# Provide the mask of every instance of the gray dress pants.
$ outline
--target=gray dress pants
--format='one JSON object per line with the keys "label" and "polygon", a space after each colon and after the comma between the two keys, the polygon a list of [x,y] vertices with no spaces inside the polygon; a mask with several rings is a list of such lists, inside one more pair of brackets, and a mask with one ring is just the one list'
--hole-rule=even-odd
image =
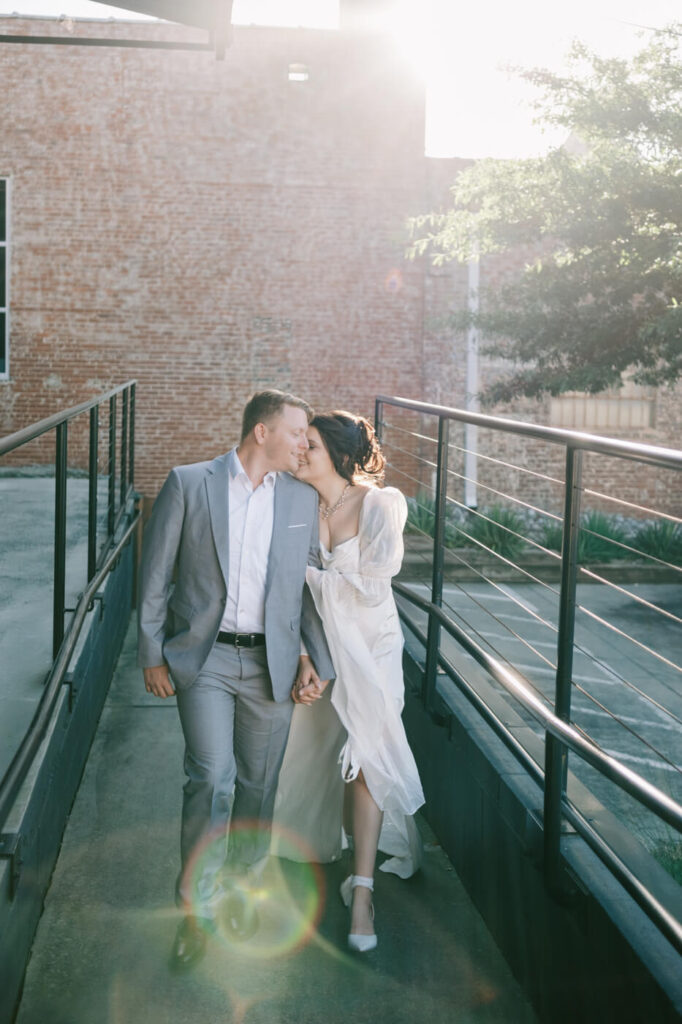
{"label": "gray dress pants", "polygon": [[270,842],[270,830],[279,773],[287,741],[294,702],[274,702],[264,648],[247,649],[216,643],[196,680],[189,689],[177,691],[177,701],[185,742],[184,770],[187,777],[183,792],[181,836],[181,868],[176,887],[177,904],[198,916],[213,917],[221,891],[221,876],[229,846],[230,869],[242,874],[267,856]]}

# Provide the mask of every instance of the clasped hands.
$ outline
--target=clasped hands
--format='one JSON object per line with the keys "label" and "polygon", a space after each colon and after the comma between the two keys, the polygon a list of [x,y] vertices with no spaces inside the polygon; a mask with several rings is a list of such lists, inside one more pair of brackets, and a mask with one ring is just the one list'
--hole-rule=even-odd
{"label": "clasped hands", "polygon": [[[328,684],[328,680],[321,681],[315,670],[310,657],[306,655],[301,655],[296,679],[291,691],[292,700],[296,703],[310,705],[320,698]],[[166,664],[144,669],[144,678],[146,691],[163,699],[174,696],[175,691],[169,675],[168,667]]]}
{"label": "clasped hands", "polygon": [[297,676],[291,691],[292,700],[297,704],[311,705],[321,697],[329,681],[321,681],[308,655],[300,655],[299,666]]}

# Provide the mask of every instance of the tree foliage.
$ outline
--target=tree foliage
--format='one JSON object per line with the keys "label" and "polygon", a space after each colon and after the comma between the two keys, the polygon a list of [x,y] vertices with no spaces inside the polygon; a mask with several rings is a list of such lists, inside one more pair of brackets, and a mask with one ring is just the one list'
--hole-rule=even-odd
{"label": "tree foliage", "polygon": [[594,392],[621,385],[623,371],[631,369],[637,383],[657,384],[676,381],[682,374],[682,23],[655,34],[648,45],[631,60],[602,59],[577,42],[570,53],[570,73],[564,77],[545,70],[518,72],[539,88],[538,122],[565,127],[574,144],[552,150],[546,157],[518,160],[482,159],[461,172],[452,187],[453,205],[448,211],[412,218],[410,256],[428,254],[435,264],[506,252],[533,253],[516,275],[495,293],[482,291],[481,311],[476,317],[464,311],[454,316],[455,327],[476,323],[486,340],[484,351],[513,361],[512,375],[493,385],[486,396],[492,401],[575,390]]}

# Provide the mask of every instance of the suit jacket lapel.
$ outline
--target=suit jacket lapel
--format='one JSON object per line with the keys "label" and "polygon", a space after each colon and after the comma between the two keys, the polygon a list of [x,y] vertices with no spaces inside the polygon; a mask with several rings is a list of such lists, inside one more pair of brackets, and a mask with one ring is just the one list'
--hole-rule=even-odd
{"label": "suit jacket lapel", "polygon": [[268,561],[266,580],[266,600],[268,595],[277,561],[280,554],[286,547],[288,536],[287,532],[289,523],[292,494],[291,481],[286,473],[278,473],[275,485],[273,523],[273,529]]}
{"label": "suit jacket lapel", "polygon": [[217,457],[209,466],[205,482],[207,493],[212,532],[216,551],[219,562],[227,588],[229,577],[229,480],[228,455]]}

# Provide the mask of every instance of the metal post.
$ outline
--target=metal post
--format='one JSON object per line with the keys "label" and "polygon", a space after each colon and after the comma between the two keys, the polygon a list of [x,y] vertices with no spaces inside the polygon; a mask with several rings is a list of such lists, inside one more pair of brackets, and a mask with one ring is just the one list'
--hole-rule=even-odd
{"label": "metal post", "polygon": [[98,456],[99,426],[99,406],[94,406],[90,411],[89,454],[89,482],[88,525],[88,583],[94,576],[96,571],[97,549],[97,520]]}
{"label": "metal post", "polygon": [[130,398],[129,417],[130,421],[129,438],[128,471],[129,480],[131,487],[134,487],[134,466],[135,444],[135,383],[130,385]]}
{"label": "metal post", "polygon": [[377,438],[381,443],[382,437],[382,426],[383,404],[378,398],[375,401],[375,410],[374,427]]}
{"label": "metal post", "polygon": [[128,397],[128,390],[124,389],[122,393],[121,453],[120,492],[120,506],[124,505],[126,500],[128,487],[127,474],[128,434],[128,410],[129,406]]}
{"label": "metal post", "polygon": [[116,394],[109,399],[109,464],[108,509],[108,537],[111,538],[114,532],[115,516],[115,486],[116,464]]}
{"label": "metal post", "polygon": [[[566,722],[570,719],[577,574],[578,570],[578,548],[581,501],[582,451],[569,447],[566,453],[564,521],[562,544],[560,599],[557,646],[557,666],[555,686],[555,714]],[[560,845],[562,814],[562,802],[566,786],[568,762],[568,751],[566,745],[546,733],[545,752],[544,832],[544,863],[546,884],[553,890],[561,889],[560,858]]]}
{"label": "metal post", "polygon": [[[434,534],[432,584],[431,601],[438,606],[442,606],[443,577],[444,573],[444,554],[449,430],[449,422],[447,418],[439,417],[437,461],[436,492],[436,517]],[[428,626],[423,700],[427,711],[435,710],[436,683],[438,667],[438,658],[440,635],[440,623],[430,615]]]}
{"label": "metal post", "polygon": [[57,657],[64,635],[65,595],[66,528],[67,482],[66,476],[67,458],[68,422],[64,421],[56,426],[55,489],[54,577],[53,604],[53,658]]}
{"label": "metal post", "polygon": [[[465,422],[464,489],[464,503],[470,508],[476,508],[478,504],[477,490],[478,450],[478,428],[474,423]],[[479,389],[478,328],[471,323],[467,332],[467,350],[465,407],[468,412],[479,413]],[[478,315],[479,307],[480,263],[477,253],[468,263],[468,311],[474,318]]]}

